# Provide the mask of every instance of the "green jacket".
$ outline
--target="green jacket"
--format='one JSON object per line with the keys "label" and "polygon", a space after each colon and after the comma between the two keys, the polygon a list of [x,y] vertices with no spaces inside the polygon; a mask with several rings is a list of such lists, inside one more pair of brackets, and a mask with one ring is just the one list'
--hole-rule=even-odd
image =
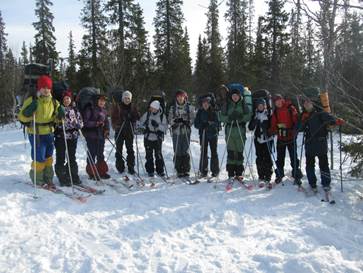
{"label": "green jacket", "polygon": [[[36,130],[36,134],[41,135],[46,135],[54,132],[54,123],[57,122],[57,115],[60,105],[58,101],[57,101],[51,96],[47,97],[41,96],[37,98],[38,104],[35,113]],[[34,134],[33,129],[33,115],[29,117],[25,116],[23,112],[33,101],[33,97],[30,97],[25,100],[23,105],[18,116],[19,121],[27,125],[27,134]]]}

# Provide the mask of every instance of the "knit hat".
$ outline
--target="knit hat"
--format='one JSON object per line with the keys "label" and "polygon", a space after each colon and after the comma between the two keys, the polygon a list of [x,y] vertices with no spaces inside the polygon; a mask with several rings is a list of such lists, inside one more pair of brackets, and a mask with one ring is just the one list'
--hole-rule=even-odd
{"label": "knit hat", "polygon": [[255,102],[256,106],[260,105],[263,104],[261,105],[266,105],[266,100],[262,98],[257,98]]}
{"label": "knit hat", "polygon": [[240,90],[236,89],[232,89],[230,92],[231,96],[235,94],[241,95],[241,94]]}
{"label": "knit hat", "polygon": [[150,107],[155,109],[158,110],[160,109],[160,102],[156,100],[155,100],[151,102]]}
{"label": "knit hat", "polygon": [[68,97],[72,99],[72,94],[71,90],[67,89],[69,90],[64,91],[62,95],[63,100],[65,97]]}
{"label": "knit hat", "polygon": [[285,98],[280,94],[276,94],[276,96],[275,94],[273,98],[275,102],[276,101],[283,99]]}
{"label": "knit hat", "polygon": [[52,88],[53,84],[52,80],[49,76],[43,75],[44,76],[40,76],[37,81],[37,89],[39,90],[43,88],[53,89]]}
{"label": "knit hat", "polygon": [[131,92],[127,90],[128,91],[124,91],[122,94],[122,100],[126,99],[124,98],[129,98],[131,102],[132,98],[132,93]]}
{"label": "knit hat", "polygon": [[185,98],[186,100],[188,97],[187,93],[183,90],[178,90],[175,95],[175,97],[177,97],[181,96]]}
{"label": "knit hat", "polygon": [[210,96],[206,96],[201,99],[201,103],[202,103],[206,102],[211,103],[211,100]]}

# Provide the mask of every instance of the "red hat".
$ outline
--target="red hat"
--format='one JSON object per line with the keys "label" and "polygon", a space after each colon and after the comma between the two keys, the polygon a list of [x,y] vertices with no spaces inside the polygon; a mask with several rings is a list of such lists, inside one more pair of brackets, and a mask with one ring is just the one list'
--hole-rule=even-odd
{"label": "red hat", "polygon": [[188,96],[186,92],[182,90],[178,90],[175,95],[177,97],[181,96],[185,98],[186,100],[188,97]]}
{"label": "red hat", "polygon": [[52,88],[53,84],[52,80],[49,76],[43,75],[44,76],[40,76],[37,81],[37,89],[39,90],[43,88],[53,89]]}
{"label": "red hat", "polygon": [[62,97],[62,98],[66,97],[70,97],[72,100],[72,94],[71,90],[67,90],[63,92]]}

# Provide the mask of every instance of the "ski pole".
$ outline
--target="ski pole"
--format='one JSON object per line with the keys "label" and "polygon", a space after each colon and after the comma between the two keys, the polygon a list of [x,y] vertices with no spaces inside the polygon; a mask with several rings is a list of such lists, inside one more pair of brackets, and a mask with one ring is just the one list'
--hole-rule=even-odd
{"label": "ski pole", "polygon": [[340,146],[340,173],[341,187],[341,191],[342,193],[344,189],[343,188],[343,181],[342,164],[342,126],[339,126],[339,130]]}
{"label": "ski pole", "polygon": [[197,172],[196,171],[194,162],[193,157],[190,146],[191,142],[190,144],[190,138],[189,138],[187,133],[187,129],[184,127],[185,134],[188,145],[188,148],[190,156],[190,160],[192,164],[192,166],[194,173],[195,177],[197,176]]}
{"label": "ski pole", "polygon": [[36,136],[36,117],[34,112],[33,117],[33,160],[34,166],[33,164],[34,172],[34,180],[33,184],[34,184],[33,198],[36,199],[38,198],[37,193],[37,185],[36,181],[37,177],[37,172],[36,168],[37,162],[36,158],[37,154],[36,149],[37,149]]}
{"label": "ski pole", "polygon": [[205,129],[203,129],[202,138],[202,139],[201,156],[199,172],[199,176],[202,176],[202,169],[204,172],[204,167],[205,153],[204,155],[205,147]]}
{"label": "ski pole", "polygon": [[[220,168],[219,169],[221,170],[224,160],[228,147],[228,145],[230,138],[232,130],[232,127],[235,121],[232,121],[230,127],[231,125],[230,130],[227,136],[226,146],[223,153],[222,158],[220,165]],[[219,180],[219,172],[216,180],[216,184]],[[227,131],[227,127],[226,125],[226,129]],[[216,188],[216,185],[215,186]]]}
{"label": "ski pole", "polygon": [[[242,133],[238,122],[236,121],[237,126],[240,137],[242,142],[243,148],[242,155],[243,153],[246,154],[245,151],[244,146],[245,148],[245,141],[243,139]],[[255,180],[252,167],[248,164],[248,156],[246,160],[246,166],[247,164],[250,170],[251,175],[253,180]],[[245,167],[243,171],[244,173],[245,171]]]}
{"label": "ski pole", "polygon": [[[119,130],[117,135],[115,139],[116,144],[120,136],[122,131],[125,124],[125,121],[123,121],[122,126],[121,124],[120,130]],[[106,162],[108,162],[109,159],[114,149],[113,146],[107,158]]]}
{"label": "ski pole", "polygon": [[[174,148],[174,154],[175,152],[173,160],[175,173],[177,177],[176,163],[178,152],[179,143],[180,133],[181,133],[179,129],[179,134],[177,134],[176,146]],[[171,136],[173,137],[172,129],[170,129]],[[179,127],[180,130],[180,125],[178,125]]]}
{"label": "ski pole", "polygon": [[299,163],[300,163],[299,165],[301,166],[299,166],[301,170],[302,160],[303,154],[303,150],[305,142],[305,134],[303,134],[302,142],[301,146],[300,157],[299,161],[300,159]]}
{"label": "ski pole", "polygon": [[[140,160],[140,162],[144,172],[145,175],[146,173],[145,166],[144,166],[141,155],[139,149],[138,142],[138,138],[136,133],[133,127],[134,126],[131,126],[132,132],[136,139],[136,143],[138,158],[139,156],[138,161]],[[140,174],[139,175],[140,177]]]}
{"label": "ski pole", "polygon": [[73,177],[72,176],[71,168],[70,163],[71,165],[69,154],[68,144],[67,141],[66,132],[65,128],[64,119],[62,119],[62,126],[64,139],[65,145],[66,154],[67,158],[68,169],[71,183],[72,191],[73,196],[75,194],[74,189]]}

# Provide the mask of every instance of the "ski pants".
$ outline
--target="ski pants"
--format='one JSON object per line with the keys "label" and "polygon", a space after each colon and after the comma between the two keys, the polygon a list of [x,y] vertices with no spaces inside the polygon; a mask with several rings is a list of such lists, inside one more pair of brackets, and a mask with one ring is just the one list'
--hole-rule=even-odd
{"label": "ski pants", "polygon": [[288,142],[283,142],[285,141],[278,140],[277,143],[277,160],[276,164],[277,164],[276,176],[281,178],[285,176],[284,169],[286,153],[287,149],[289,153],[292,170],[292,174],[293,178],[297,179],[301,179],[303,176],[299,166],[300,163],[297,156],[297,152],[296,141],[294,142],[293,140]]}
{"label": "ski pants", "polygon": [[123,153],[123,147],[125,144],[126,148],[127,156],[126,158],[127,164],[129,171],[134,170],[135,164],[135,154],[133,145],[134,139],[132,132],[127,132],[123,130],[120,135],[118,130],[116,133],[116,138],[119,135],[119,136],[116,142],[116,146],[117,150],[115,154],[116,160],[116,166],[117,170],[121,173],[124,172],[125,168],[125,164],[122,153]]}
{"label": "ski pants", "polygon": [[259,143],[255,138],[254,145],[255,143],[256,155],[256,162],[259,179],[265,181],[270,181],[273,171],[272,169],[273,163],[271,159],[271,155],[270,153],[272,150],[273,142],[271,141],[264,143]]}
{"label": "ski pants", "polygon": [[316,157],[318,158],[319,162],[320,173],[321,179],[321,183],[324,188],[330,187],[331,181],[331,176],[329,166],[328,157],[326,153],[320,155],[316,155],[306,154],[306,172],[308,180],[310,186],[315,187],[317,183],[317,178],[315,172],[315,163]]}
{"label": "ski pants", "polygon": [[202,176],[206,176],[208,173],[208,146],[209,146],[211,154],[210,165],[210,169],[212,173],[212,176],[217,176],[219,173],[219,162],[217,150],[218,137],[209,138],[205,138],[203,144],[203,138],[204,137],[200,136],[201,149],[200,168],[200,172]]}
{"label": "ski pants", "polygon": [[[146,160],[145,167],[148,174],[154,174],[156,168],[156,173],[160,175],[164,174],[164,163],[163,159],[161,146],[162,142],[158,140],[154,141],[149,141],[151,140],[144,139],[144,143],[146,154]],[[155,166],[154,163],[154,157],[155,159]]]}

